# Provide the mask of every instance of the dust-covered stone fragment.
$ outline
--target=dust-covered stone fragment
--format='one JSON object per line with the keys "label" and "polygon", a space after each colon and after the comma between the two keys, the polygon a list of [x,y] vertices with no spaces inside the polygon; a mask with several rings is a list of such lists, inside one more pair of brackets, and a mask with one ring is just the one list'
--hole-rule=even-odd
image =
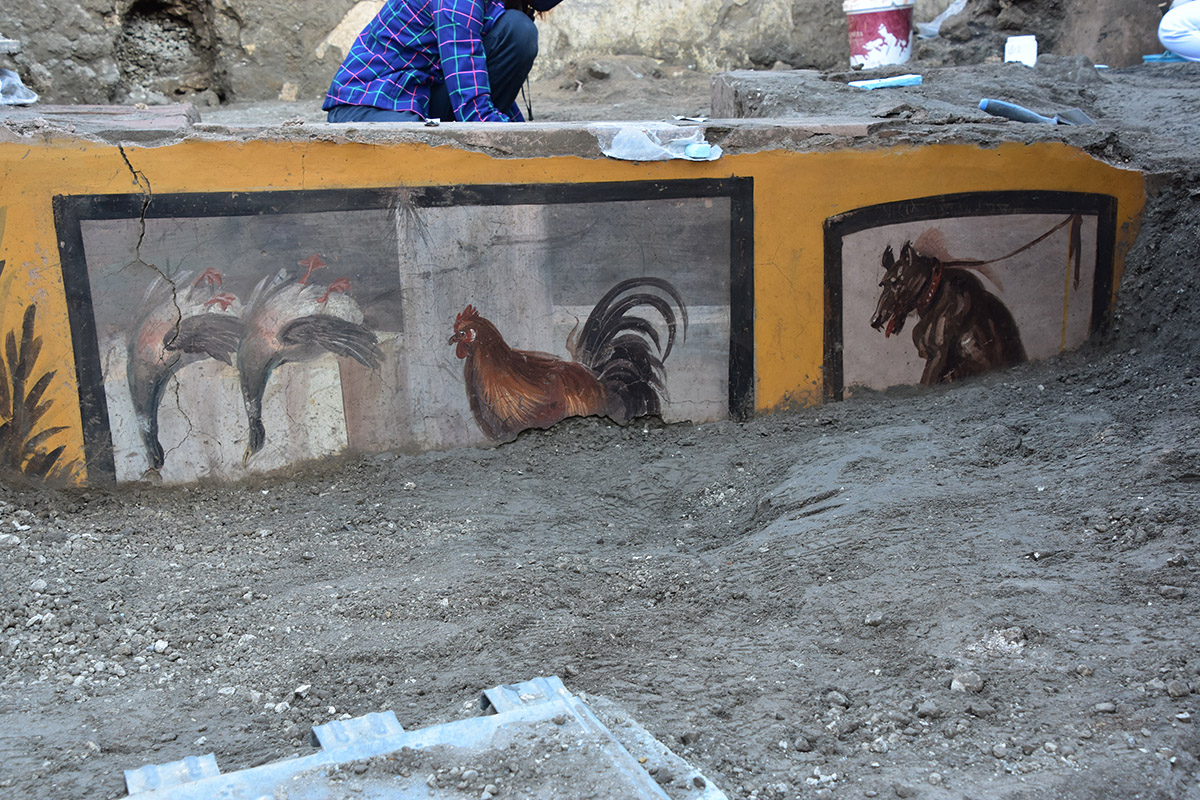
{"label": "dust-covered stone fragment", "polygon": [[952,691],[975,693],[982,691],[984,684],[983,679],[976,673],[972,671],[967,671],[954,674],[950,687]]}

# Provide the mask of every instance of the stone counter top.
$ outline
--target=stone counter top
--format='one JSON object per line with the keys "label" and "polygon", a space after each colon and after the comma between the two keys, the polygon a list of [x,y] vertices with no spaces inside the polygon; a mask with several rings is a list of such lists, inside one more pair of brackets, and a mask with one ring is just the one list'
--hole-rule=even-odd
{"label": "stone counter top", "polygon": [[265,114],[259,124],[248,110],[232,115],[219,111],[211,114],[211,122],[191,104],[156,106],[36,105],[0,108],[0,141],[22,141],[54,135],[64,138],[143,147],[166,146],[186,139],[209,141],[323,141],[368,144],[421,143],[484,152],[499,158],[574,156],[602,159],[601,137],[619,128],[658,131],[675,127],[701,130],[705,140],[731,154],[777,149],[806,150],[884,145],[956,142],[993,146],[1004,141],[1065,141],[1087,148],[1106,135],[1101,127],[1083,128],[1025,125],[982,117],[976,122],[941,125],[884,116],[823,114],[749,118],[657,121],[590,121],[511,123],[444,123],[434,126],[417,123],[328,124],[310,113],[281,120],[279,112]]}

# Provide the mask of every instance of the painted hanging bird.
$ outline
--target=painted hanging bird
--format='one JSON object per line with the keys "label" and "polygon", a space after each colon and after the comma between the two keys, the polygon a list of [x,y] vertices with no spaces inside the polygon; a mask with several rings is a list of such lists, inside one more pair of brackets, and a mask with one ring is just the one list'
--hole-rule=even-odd
{"label": "painted hanging bird", "polygon": [[363,312],[350,294],[350,281],[342,277],[325,286],[309,284],[312,273],[327,266],[317,255],[299,262],[307,270],[298,280],[282,269],[272,278],[264,278],[256,287],[247,304],[245,333],[237,350],[242,392],[249,423],[249,439],[243,462],[262,449],[266,435],[262,417],[262,401],[269,378],[275,368],[286,363],[312,360],[326,352],[353,359],[372,369],[379,367],[383,357],[375,333],[363,325]]}
{"label": "painted hanging bird", "polygon": [[232,366],[231,354],[237,351],[243,332],[243,325],[235,307],[238,299],[232,294],[220,291],[223,279],[219,270],[208,269],[189,285],[190,273],[182,273],[172,282],[161,276],[154,279],[144,295],[140,323],[128,346],[127,375],[139,432],[145,447],[150,467],[157,470],[163,466],[165,455],[158,437],[158,410],[169,379],[186,365],[209,357]]}
{"label": "painted hanging bird", "polygon": [[[665,280],[650,277],[625,280],[610,289],[592,310],[577,340],[573,329],[565,345],[573,360],[564,360],[550,354],[510,348],[494,324],[481,316],[471,304],[457,317],[448,343],[455,344],[457,357],[464,360],[464,375],[469,404],[479,427],[490,439],[506,441],[528,428],[547,428],[570,416],[605,415],[622,424],[636,417],[660,414],[665,393],[664,364],[674,345],[678,326],[686,336],[687,312],[679,293]],[[648,318],[631,313],[637,309],[649,309],[660,316],[667,329],[666,347],[661,344],[659,330]]]}

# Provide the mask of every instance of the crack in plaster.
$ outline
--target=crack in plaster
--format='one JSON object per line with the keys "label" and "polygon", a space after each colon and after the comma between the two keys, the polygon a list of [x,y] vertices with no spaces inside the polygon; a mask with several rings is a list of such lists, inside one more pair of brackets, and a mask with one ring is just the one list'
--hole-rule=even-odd
{"label": "crack in plaster", "polygon": [[[140,189],[142,196],[141,207],[139,211],[139,233],[135,248],[135,264],[141,264],[153,270],[171,289],[171,301],[175,314],[171,338],[164,341],[164,348],[168,347],[180,334],[182,319],[182,311],[178,299],[178,287],[175,281],[155,264],[145,261],[141,255],[141,250],[146,234],[146,221],[148,209],[153,199],[153,189],[149,179],[144,172],[135,168],[124,146],[118,143],[117,148],[136,185]],[[190,437],[194,428],[192,421],[184,409],[181,401],[179,383],[172,372],[170,377],[176,408],[185,422],[186,432],[182,441],[186,442]],[[182,442],[166,451],[173,452],[181,446]],[[176,359],[182,360],[184,354],[180,353]]]}
{"label": "crack in plaster", "polygon": [[176,408],[185,422],[186,432],[182,441],[178,444],[171,447],[165,451],[164,460],[166,455],[174,452],[182,446],[190,437],[194,428],[193,422],[184,409],[182,403],[180,396],[180,383],[176,376],[172,375],[170,379],[171,383],[171,390],[174,397]]}

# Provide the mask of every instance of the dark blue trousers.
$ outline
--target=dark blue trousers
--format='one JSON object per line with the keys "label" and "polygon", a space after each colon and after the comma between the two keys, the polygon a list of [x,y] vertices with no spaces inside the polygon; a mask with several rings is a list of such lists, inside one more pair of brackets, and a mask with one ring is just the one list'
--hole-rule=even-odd
{"label": "dark blue trousers", "polygon": [[[538,51],[538,32],[533,20],[520,11],[510,10],[501,15],[482,40],[493,104],[502,113],[508,113],[530,72]],[[327,112],[327,120],[332,123],[386,121],[422,121],[416,112],[385,109],[370,106],[336,105]],[[449,121],[455,118],[446,84],[440,83],[432,87],[429,117]]]}

